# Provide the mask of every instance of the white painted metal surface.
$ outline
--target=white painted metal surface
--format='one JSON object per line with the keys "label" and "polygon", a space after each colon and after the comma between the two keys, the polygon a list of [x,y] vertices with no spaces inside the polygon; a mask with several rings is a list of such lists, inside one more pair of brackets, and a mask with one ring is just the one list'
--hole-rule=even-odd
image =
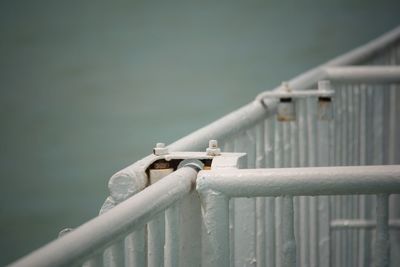
{"label": "white painted metal surface", "polygon": [[197,180],[197,190],[201,195],[204,212],[203,216],[209,242],[213,253],[204,259],[204,266],[229,266],[229,218],[228,214],[229,208],[229,198],[238,197],[260,197],[283,196],[283,201],[281,261],[282,266],[296,266],[296,244],[294,232],[294,219],[293,196],[310,195],[338,195],[361,194],[377,194],[377,233],[375,248],[377,266],[389,266],[388,202],[388,194],[400,192],[400,165],[388,165],[386,166],[340,167],[261,169],[200,171]]}
{"label": "white painted metal surface", "polygon": [[[400,55],[400,28],[396,28],[384,36],[291,80],[283,85],[291,90],[282,91],[282,86],[262,93],[251,103],[167,146],[159,142],[154,149],[154,153],[113,175],[108,184],[110,195],[105,202],[98,217],[15,263],[11,266],[69,266],[73,264],[90,266],[338,266],[400,266],[400,236],[398,230],[400,196],[399,166],[400,162],[400,103],[399,69]],[[197,184],[202,200],[194,189],[197,168],[191,160],[200,160],[205,165]],[[183,161],[191,166],[176,170]]]}

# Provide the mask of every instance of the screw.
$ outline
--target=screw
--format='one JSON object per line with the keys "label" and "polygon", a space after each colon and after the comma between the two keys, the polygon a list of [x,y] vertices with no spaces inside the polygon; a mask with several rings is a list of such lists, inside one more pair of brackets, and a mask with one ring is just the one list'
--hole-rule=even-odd
{"label": "screw", "polygon": [[221,154],[221,151],[219,147],[218,148],[218,144],[217,140],[209,140],[209,146],[206,150],[207,155],[212,156],[217,156]]}

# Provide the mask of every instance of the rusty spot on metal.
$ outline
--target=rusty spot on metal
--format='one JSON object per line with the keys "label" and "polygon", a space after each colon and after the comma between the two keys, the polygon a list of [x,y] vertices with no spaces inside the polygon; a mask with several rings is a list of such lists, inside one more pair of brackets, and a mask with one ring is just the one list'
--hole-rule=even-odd
{"label": "rusty spot on metal", "polygon": [[277,114],[277,120],[283,122],[290,122],[295,120],[295,117],[293,116],[288,116],[280,114]]}

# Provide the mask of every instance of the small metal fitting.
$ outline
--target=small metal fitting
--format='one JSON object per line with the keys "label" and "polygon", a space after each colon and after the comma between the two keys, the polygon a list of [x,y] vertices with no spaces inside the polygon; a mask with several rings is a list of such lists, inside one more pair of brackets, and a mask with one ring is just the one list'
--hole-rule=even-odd
{"label": "small metal fitting", "polygon": [[280,98],[280,100],[277,107],[277,117],[278,121],[294,121],[296,118],[296,114],[295,103],[293,98]]}
{"label": "small metal fitting", "polygon": [[[318,97],[318,118],[321,120],[326,120],[328,121],[333,119],[333,110],[332,97],[330,96],[322,96]],[[325,92],[332,91],[330,81],[326,80],[322,80],[318,82],[318,91]]]}
{"label": "small metal fitting", "polygon": [[279,102],[277,108],[277,117],[278,121],[294,121],[296,117],[295,110],[295,105],[294,100],[291,96],[291,89],[288,82],[282,82],[280,89],[280,91],[282,91],[288,94],[288,96],[286,97],[281,97],[279,98]]}
{"label": "small metal fitting", "polygon": [[181,161],[178,166],[178,169],[184,167],[190,167],[196,170],[197,171],[203,170],[204,168],[204,163],[197,159],[186,159],[182,161]]}
{"label": "small metal fitting", "polygon": [[158,156],[164,155],[168,154],[168,149],[165,145],[164,143],[157,143],[155,148],[153,150],[153,154],[154,154]]}
{"label": "small metal fitting", "polygon": [[218,148],[218,144],[217,140],[210,140],[209,142],[209,146],[206,150],[207,155],[210,156],[217,156],[221,154],[221,151],[219,147]]}

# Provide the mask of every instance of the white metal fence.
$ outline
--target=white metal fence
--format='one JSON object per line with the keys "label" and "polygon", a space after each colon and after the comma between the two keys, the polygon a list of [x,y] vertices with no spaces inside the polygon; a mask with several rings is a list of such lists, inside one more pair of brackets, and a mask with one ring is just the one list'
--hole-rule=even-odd
{"label": "white metal fence", "polygon": [[[115,174],[109,181],[110,196],[103,205],[101,215],[46,246],[16,262],[11,266],[70,266],[74,265],[99,266],[354,266],[400,266],[400,196],[393,193],[400,193],[400,166],[400,145],[400,66],[400,27],[364,46],[299,76],[272,91],[261,93],[253,102],[168,146],[169,154],[161,147],[157,148],[156,155],[151,155]],[[209,139],[218,139],[223,152],[242,152],[247,154],[246,165],[249,170],[226,170],[238,166],[229,161],[219,166],[214,162],[218,157],[193,153],[174,154],[174,151],[204,151]],[[177,170],[180,159],[196,158],[202,161],[189,164]],[[209,169],[212,161],[211,171],[203,170],[197,178],[198,191],[193,189],[198,169]],[[218,179],[218,184],[203,182]],[[378,167],[361,167],[365,165],[381,165]],[[345,168],[337,166],[359,166]]]}

